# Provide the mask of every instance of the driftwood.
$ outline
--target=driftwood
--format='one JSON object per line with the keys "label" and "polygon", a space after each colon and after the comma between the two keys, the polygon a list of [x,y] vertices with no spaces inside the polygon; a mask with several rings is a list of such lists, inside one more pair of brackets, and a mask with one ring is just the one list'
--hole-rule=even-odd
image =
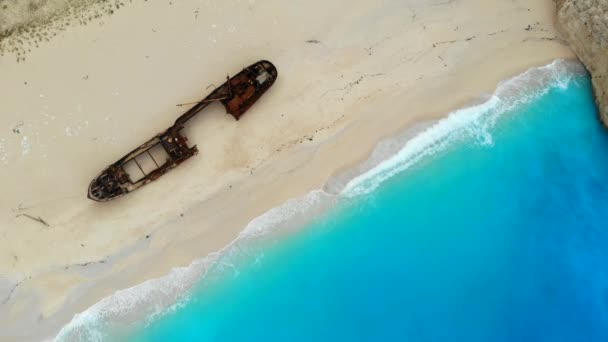
{"label": "driftwood", "polygon": [[40,217],[35,217],[25,213],[23,214],[19,214],[15,217],[20,217],[22,216],[28,218],[32,220],[40,223],[47,227],[50,227],[50,225],[43,219],[39,216]]}

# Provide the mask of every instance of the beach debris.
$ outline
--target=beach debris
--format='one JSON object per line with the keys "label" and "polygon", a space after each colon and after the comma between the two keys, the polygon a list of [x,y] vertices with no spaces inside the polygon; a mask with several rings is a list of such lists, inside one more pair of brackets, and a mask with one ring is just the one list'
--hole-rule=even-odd
{"label": "beach debris", "polygon": [[438,56],[438,60],[439,58],[443,64],[444,68],[445,67],[449,66],[446,64],[444,59],[440,56]]}
{"label": "beach debris", "polygon": [[322,43],[318,40],[314,39],[309,39],[311,40],[306,40],[306,43],[315,44],[317,44]]}
{"label": "beach debris", "polygon": [[85,267],[92,264],[103,264],[107,261],[102,259],[102,260],[95,261],[91,261],[77,264],[74,265],[76,266]]}
{"label": "beach debris", "polygon": [[434,48],[439,45],[446,44],[450,44],[455,43],[459,40],[450,40],[448,41],[443,41],[435,42],[432,44],[433,48]]}
{"label": "beach debris", "polygon": [[567,46],[567,43],[563,40],[558,37],[554,36],[552,37],[528,37],[522,40],[522,44],[523,42],[534,41],[554,41],[562,45]]}
{"label": "beach debris", "polygon": [[13,133],[20,134],[21,132],[21,127],[25,124],[23,123],[25,122],[21,121],[15,125],[12,129]]}
{"label": "beach debris", "polygon": [[432,47],[435,48],[440,45],[449,44],[453,44],[459,42],[467,42],[471,41],[477,37],[475,36],[472,36],[462,39],[448,40],[444,41],[440,41],[432,43]]}
{"label": "beach debris", "polygon": [[504,29],[502,30],[489,33],[488,34],[489,36],[493,36],[500,33],[504,33],[509,31],[508,29]]}
{"label": "beach debris", "polygon": [[105,259],[99,259],[101,260],[82,262],[84,263],[76,263],[64,266],[64,270],[66,270],[70,269],[74,267],[86,267],[90,265],[103,264],[107,263]]}
{"label": "beach debris", "polygon": [[24,214],[19,214],[15,217],[23,217],[21,216],[28,218],[32,220],[40,223],[47,227],[51,227],[50,226],[44,219],[43,220],[40,216],[36,217],[30,215],[26,213],[22,213]]}
{"label": "beach debris", "polygon": [[[187,106],[200,103],[200,101],[195,101],[193,102],[189,102],[176,104],[176,106],[180,107],[185,106]],[[207,91],[210,88],[218,88],[212,83],[205,88]],[[228,74],[227,76],[227,80],[229,78]]]}
{"label": "beach debris", "polygon": [[278,74],[276,67],[269,61],[263,60],[250,65],[232,77],[228,77],[226,82],[212,91],[209,95],[199,102],[195,102],[193,107],[180,116],[171,127],[160,133],[103,170],[98,176],[93,179],[88,188],[88,198],[97,201],[107,201],[124,195],[156,179],[199,152],[195,144],[192,148],[188,146],[186,137],[180,134],[186,122],[199,113],[212,102],[221,102],[229,113],[237,120],[272,86],[276,79]]}

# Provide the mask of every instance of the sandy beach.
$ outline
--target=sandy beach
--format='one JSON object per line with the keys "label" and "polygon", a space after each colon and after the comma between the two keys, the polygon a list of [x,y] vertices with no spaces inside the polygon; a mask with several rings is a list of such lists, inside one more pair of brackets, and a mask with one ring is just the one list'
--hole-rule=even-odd
{"label": "sandy beach", "polygon": [[[22,62],[9,52],[0,57],[0,166],[0,293],[0,341],[27,341],[51,338],[75,315],[116,291],[168,273],[174,267],[183,266],[229,244],[252,219],[288,200],[324,186],[326,180],[365,159],[380,140],[419,124],[441,119],[453,110],[480,101],[490,95],[500,81],[558,58],[574,58],[570,50],[558,39],[553,23],[554,1],[447,0],[289,2],[275,0],[154,2],[135,0],[108,16],[102,16],[84,25],[72,25],[30,51]],[[86,198],[87,185],[100,170],[172,124],[186,109],[175,104],[197,101],[208,94],[210,84],[220,85],[227,76],[260,59],[272,60],[280,74],[274,86],[237,122],[216,103],[196,117],[184,131],[200,153],[157,181],[129,195],[107,203],[96,203]]]}

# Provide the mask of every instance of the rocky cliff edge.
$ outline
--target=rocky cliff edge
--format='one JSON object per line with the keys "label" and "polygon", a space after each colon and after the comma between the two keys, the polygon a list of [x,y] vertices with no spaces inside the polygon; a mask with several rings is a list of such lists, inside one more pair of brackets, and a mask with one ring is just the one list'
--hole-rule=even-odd
{"label": "rocky cliff edge", "polygon": [[557,11],[557,27],[563,37],[569,44],[581,61],[585,64],[591,75],[597,104],[600,112],[600,117],[604,125],[608,126],[608,4],[608,0],[555,0]]}

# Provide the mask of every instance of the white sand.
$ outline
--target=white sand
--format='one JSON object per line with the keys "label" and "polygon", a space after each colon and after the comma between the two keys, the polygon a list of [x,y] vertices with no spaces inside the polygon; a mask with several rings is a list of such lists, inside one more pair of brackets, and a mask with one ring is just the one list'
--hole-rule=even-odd
{"label": "white sand", "polygon": [[[557,58],[572,58],[571,52],[557,40],[553,24],[553,0],[513,1],[490,0],[324,1],[289,2],[280,0],[155,2],[136,0],[113,15],[85,26],[72,27],[28,54],[25,62],[17,63],[11,54],[0,58],[0,188],[4,194],[0,198],[0,341],[34,340],[54,335],[72,316],[115,291],[167,273],[172,267],[184,265],[228,244],[250,220],[282,202],[321,187],[330,176],[366,157],[377,141],[419,122],[436,119],[493,91],[499,81]],[[87,184],[101,169],[170,125],[184,110],[175,104],[199,100],[208,93],[207,85],[223,83],[226,73],[233,73],[262,58],[272,61],[280,71],[278,81],[238,123],[218,104],[192,120],[185,133],[201,152],[159,180],[127,196],[108,203],[97,203],[86,199]],[[48,226],[19,214],[42,218]]]}

